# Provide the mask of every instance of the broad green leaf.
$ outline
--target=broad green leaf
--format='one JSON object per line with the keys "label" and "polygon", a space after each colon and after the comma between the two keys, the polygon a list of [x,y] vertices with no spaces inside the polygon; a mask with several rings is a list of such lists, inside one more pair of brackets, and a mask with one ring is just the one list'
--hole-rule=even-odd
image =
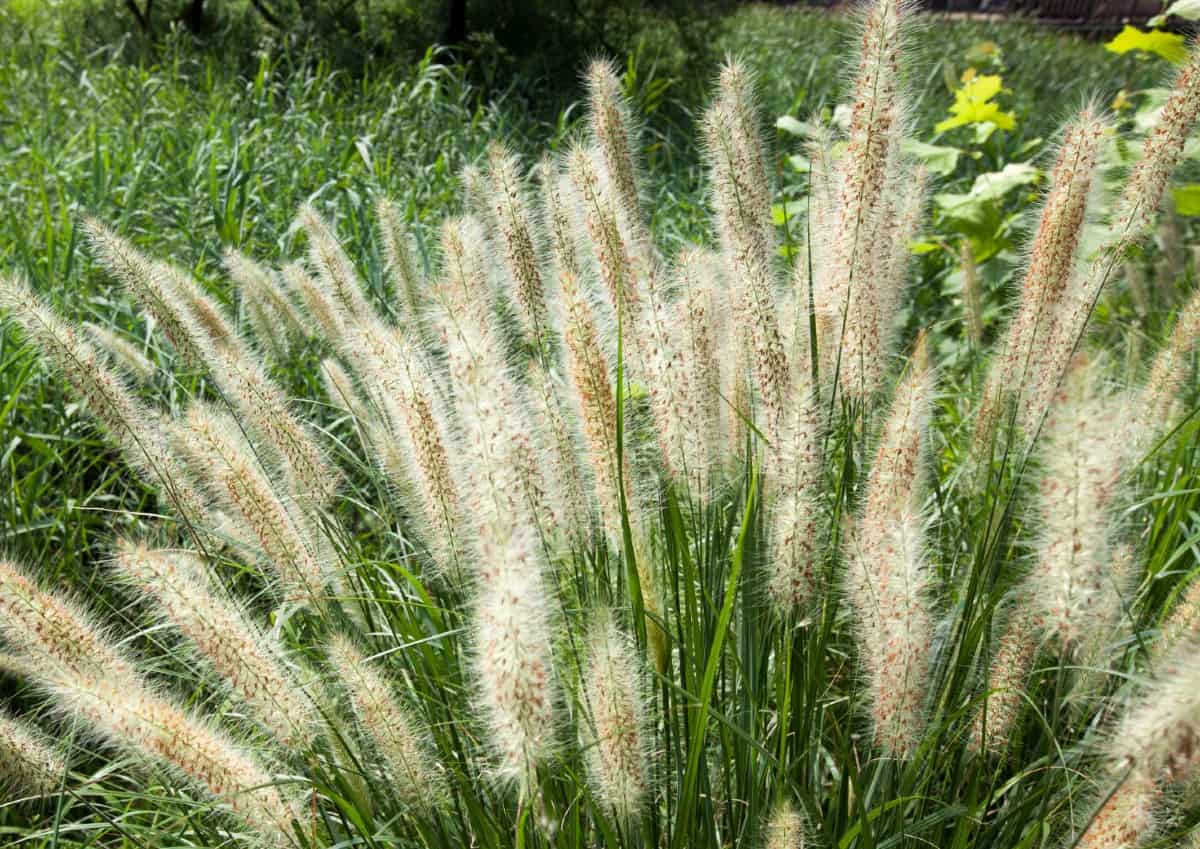
{"label": "broad green leaf", "polygon": [[1200,184],[1188,184],[1172,188],[1172,196],[1177,214],[1185,216],[1200,216]]}
{"label": "broad green leaf", "polygon": [[908,244],[910,254],[915,255],[924,255],[940,249],[941,245],[935,242],[921,241],[911,242]]}
{"label": "broad green leaf", "polygon": [[998,128],[996,124],[992,121],[986,121],[974,125],[974,143],[981,146],[987,142]]}
{"label": "broad green leaf", "polygon": [[1105,45],[1108,50],[1120,54],[1132,51],[1138,51],[1156,55],[1170,62],[1178,64],[1186,60],[1188,53],[1184,37],[1180,34],[1164,32],[1157,30],[1143,31],[1126,24],[1122,31]]}
{"label": "broad green leaf", "polygon": [[978,220],[981,216],[983,206],[1001,199],[1012,190],[1020,186],[1032,184],[1038,179],[1040,173],[1037,168],[1027,163],[1009,163],[1001,171],[986,173],[978,176],[968,193],[941,193],[934,196],[934,202],[947,216],[969,220]]}
{"label": "broad green leaf", "polygon": [[907,139],[901,142],[901,151],[905,154],[921,161],[927,165],[929,171],[940,176],[946,176],[950,174],[956,169],[961,151],[956,147],[934,145]]}
{"label": "broad green leaf", "polygon": [[798,216],[806,212],[808,207],[808,202],[807,198],[796,199],[785,204],[776,204],[772,205],[772,217],[774,222],[777,226],[781,226],[787,221],[793,220]]}

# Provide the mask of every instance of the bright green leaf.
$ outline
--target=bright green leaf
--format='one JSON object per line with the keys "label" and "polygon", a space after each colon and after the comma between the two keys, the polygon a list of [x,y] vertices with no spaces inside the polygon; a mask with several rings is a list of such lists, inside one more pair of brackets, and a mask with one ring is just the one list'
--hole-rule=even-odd
{"label": "bright green leaf", "polygon": [[919,241],[917,242],[910,242],[908,246],[909,250],[912,255],[924,255],[940,249],[941,245],[935,242]]}
{"label": "bright green leaf", "polygon": [[997,125],[991,121],[985,121],[974,126],[974,143],[977,145],[983,145],[988,141],[997,129]]}
{"label": "bright green leaf", "polygon": [[998,201],[1015,188],[1033,183],[1039,178],[1039,170],[1028,163],[1009,163],[1001,171],[986,173],[978,176],[974,182],[970,191],[966,193],[941,193],[934,196],[934,202],[947,216],[969,220],[978,220],[981,216],[984,205]]}
{"label": "bright green leaf", "polygon": [[961,126],[990,122],[1000,129],[1011,130],[1015,125],[1015,114],[1011,111],[1005,112],[992,99],[1002,91],[1002,78],[998,75],[977,75],[966,80],[961,87],[955,90],[955,102],[949,107],[950,117],[940,122],[935,126],[935,130],[940,133]]}
{"label": "bright green leaf", "polygon": [[1174,33],[1163,32],[1158,30],[1142,31],[1130,25],[1126,25],[1121,32],[1104,46],[1114,53],[1123,54],[1130,51],[1139,51],[1156,55],[1170,62],[1178,64],[1186,60],[1188,53],[1184,36]]}
{"label": "bright green leaf", "polygon": [[1188,184],[1172,188],[1172,194],[1176,212],[1184,216],[1200,216],[1200,184]]}
{"label": "bright green leaf", "polygon": [[933,145],[914,140],[906,139],[901,142],[901,151],[905,154],[917,159],[926,164],[930,172],[945,177],[955,171],[961,151],[956,147]]}
{"label": "bright green leaf", "polygon": [[772,207],[772,217],[776,226],[782,226],[786,221],[795,219],[796,217],[805,213],[808,207],[807,198],[804,198],[796,200],[790,201],[785,204],[774,204]]}

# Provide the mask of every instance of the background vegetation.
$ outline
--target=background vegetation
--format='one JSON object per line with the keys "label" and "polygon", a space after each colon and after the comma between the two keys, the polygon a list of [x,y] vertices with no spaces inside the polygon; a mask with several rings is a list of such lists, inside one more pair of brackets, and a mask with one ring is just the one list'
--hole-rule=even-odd
{"label": "background vegetation", "polygon": [[[405,62],[402,52],[346,70],[318,45],[244,41],[237,27],[198,38],[185,32],[166,33],[149,45],[123,21],[118,36],[105,18],[124,13],[108,5],[82,1],[53,4],[15,2],[0,8],[0,128],[0,265],[26,273],[37,289],[62,300],[72,315],[107,323],[128,321],[120,300],[80,246],[79,217],[94,214],[153,254],[172,257],[211,284],[228,305],[217,268],[223,249],[231,246],[268,261],[295,252],[294,213],[309,199],[334,219],[360,262],[377,250],[365,231],[374,197],[382,193],[402,204],[412,221],[434,223],[458,204],[457,174],[498,137],[523,152],[560,148],[580,120],[578,77],[549,77],[516,61],[492,44],[465,64],[441,65],[434,51]],[[1133,92],[1162,83],[1170,69],[1159,60],[1109,54],[1101,45],[1016,24],[927,24],[917,32],[919,95],[912,111],[918,137],[930,136],[953,98],[948,88],[972,62],[1004,75],[1002,102],[1017,114],[1017,125],[957,159],[953,170],[937,177],[939,191],[963,191],[979,174],[1044,155],[1060,122],[1089,98],[1106,105],[1122,90]],[[6,332],[0,343],[1,542],[11,552],[74,574],[103,548],[110,509],[137,500],[138,485],[122,477],[67,397]],[[710,76],[690,77],[685,44],[643,18],[627,44],[625,82],[642,119],[654,231],[669,253],[685,239],[703,237],[705,205],[693,116],[704,101]],[[833,108],[844,77],[839,61],[853,41],[852,26],[841,17],[752,6],[718,20],[718,36],[700,58],[710,69],[726,51],[742,57],[758,73],[764,113],[802,117]],[[1035,185],[1006,197],[991,226],[1005,230],[1003,261],[984,266],[995,311],[1010,278]],[[940,252],[928,261],[922,288],[931,304],[956,266],[950,253]],[[793,195],[803,191],[803,177],[790,171],[783,157],[800,149],[796,137],[780,131],[777,146],[782,187]]]}
{"label": "background vegetation", "polygon": [[[562,148],[580,121],[576,78],[581,42],[624,56],[625,84],[645,128],[643,149],[654,232],[669,255],[684,241],[710,238],[694,119],[710,80],[694,70],[733,52],[758,72],[765,114],[790,117],[775,133],[780,226],[802,207],[806,181],[794,122],[834,113],[853,29],[840,18],[791,10],[749,8],[705,17],[695,28],[662,27],[660,15],[623,10],[599,41],[571,32],[540,56],[514,38],[513,18],[498,5],[491,32],[481,30],[454,58],[424,47],[437,37],[435,14],[408,26],[400,11],[379,3],[370,16],[345,24],[342,39],[318,44],[301,28],[285,35],[266,29],[246,7],[224,8],[208,32],[163,31],[150,40],[115,19],[114,4],[12,2],[0,13],[0,193],[0,267],[21,271],[73,317],[129,328],[139,327],[121,294],[81,248],[80,218],[93,214],[152,254],[171,257],[195,273],[232,310],[235,303],[217,267],[226,246],[267,261],[298,255],[302,237],[293,226],[295,210],[308,199],[331,218],[375,290],[382,264],[369,225],[374,198],[384,194],[401,203],[420,245],[436,237],[435,224],[459,204],[458,174],[499,137],[526,155]],[[938,171],[933,221],[916,249],[922,256],[909,324],[941,327],[939,360],[953,362],[961,342],[949,315],[961,286],[960,244],[972,244],[985,284],[985,316],[998,323],[1017,266],[1046,157],[1060,123],[1086,101],[1117,105],[1128,129],[1170,70],[1154,57],[1110,54],[1098,43],[1045,33],[1022,25],[928,24],[919,33],[912,120]],[[94,589],[118,520],[132,523],[147,494],[100,439],[56,377],[6,329],[0,346],[0,548],[78,588]],[[1016,116],[1013,128],[982,136],[971,126],[936,133],[967,73],[1003,77],[998,103]],[[1149,572],[1160,575],[1175,570],[1196,541],[1195,494],[1142,507],[1141,520],[1156,528]],[[1194,261],[1184,250],[1189,222],[1170,215],[1157,247],[1136,262],[1182,291],[1194,286]],[[1102,304],[1100,322],[1158,339],[1169,298],[1141,310],[1125,292]],[[300,398],[319,394],[315,354],[302,352],[276,375]],[[998,173],[1013,164],[1030,163],[1004,192],[954,205],[953,196],[969,196],[980,175]],[[3,807],[0,818],[10,835],[22,833],[24,811]],[[1162,469],[1193,465],[1195,447],[1162,459]],[[827,825],[832,834],[857,815],[847,804]],[[965,808],[929,812],[929,818],[965,816]],[[950,394],[970,382],[966,372],[951,377]],[[934,787],[908,785],[910,792],[933,794]],[[377,37],[362,50],[364,33]]]}

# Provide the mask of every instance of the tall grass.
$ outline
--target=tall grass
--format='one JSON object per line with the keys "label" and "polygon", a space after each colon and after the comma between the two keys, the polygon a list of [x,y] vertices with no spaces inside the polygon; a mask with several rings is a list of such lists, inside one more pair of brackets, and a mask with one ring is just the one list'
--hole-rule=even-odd
{"label": "tall grass", "polygon": [[[901,151],[911,119],[905,5],[882,0],[865,11],[847,134],[814,133],[809,212],[782,261],[770,210],[774,188],[752,73],[728,62],[701,123],[712,246],[657,240],[638,125],[615,69],[600,61],[587,68],[587,122],[535,166],[494,141],[479,165],[446,163],[441,232],[424,238],[412,204],[363,203],[355,256],[314,204],[300,204],[282,269],[230,252],[218,298],[184,268],[138,250],[136,218],[70,223],[117,289],[94,309],[101,333],[63,315],[36,269],[0,283],[20,380],[76,399],[89,445],[112,447],[94,466],[137,492],[86,530],[110,556],[80,593],[57,587],[53,548],[31,548],[0,566],[0,633],[14,716],[0,722],[5,778],[28,805],[17,840],[33,845],[560,846],[1100,847],[1178,845],[1196,821],[1196,492],[1195,352],[1200,296],[1163,285],[1153,296],[1177,321],[1128,371],[1088,323],[1122,263],[1145,242],[1200,103],[1200,59],[1192,58],[1118,197],[1101,191],[1108,135],[1090,112],[1064,130],[1008,333],[976,315],[902,339],[892,319],[909,294],[909,245],[923,209],[924,175]],[[454,79],[428,67],[405,94],[438,119]],[[936,338],[972,323],[981,341],[967,366],[938,363]],[[16,488],[11,502],[53,497]]]}

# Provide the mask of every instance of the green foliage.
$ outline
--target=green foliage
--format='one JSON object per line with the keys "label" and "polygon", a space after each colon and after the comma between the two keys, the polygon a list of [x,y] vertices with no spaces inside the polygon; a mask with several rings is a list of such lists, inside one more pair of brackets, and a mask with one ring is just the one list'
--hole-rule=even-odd
{"label": "green foliage", "polygon": [[[675,668],[650,678],[663,731],[654,774],[665,801],[632,831],[606,817],[586,790],[584,757],[573,741],[544,783],[542,806],[521,808],[464,760],[449,769],[460,803],[439,822],[416,824],[335,745],[309,764],[341,845],[511,846],[758,846],[766,814],[781,797],[795,796],[823,846],[845,849],[1050,849],[1069,823],[1085,823],[1102,788],[1088,783],[1106,704],[1068,689],[1077,671],[1043,657],[1007,762],[967,758],[961,742],[991,647],[993,617],[1030,557],[1021,515],[1031,496],[1019,470],[1005,463],[993,484],[1010,500],[980,498],[968,485],[964,457],[971,430],[962,399],[977,391],[982,362],[961,339],[959,243],[971,243],[985,283],[984,320],[995,334],[1030,220],[1047,139],[1061,115],[1047,104],[1148,82],[1095,46],[1032,35],[1026,28],[934,27],[919,37],[938,47],[912,120],[927,132],[955,98],[936,71],[961,56],[1003,72],[1018,121],[1012,131],[951,145],[939,137],[907,146],[939,177],[929,232],[922,233],[917,284],[897,323],[930,327],[944,375],[932,439],[930,505],[941,519],[929,536],[945,620],[929,695],[933,716],[927,741],[908,763],[865,758],[853,640],[831,553],[820,567],[821,604],[808,621],[778,620],[755,588],[763,570],[765,514],[753,468],[708,509],[698,509],[667,488],[658,503],[655,555],[665,576]],[[97,215],[153,253],[180,261],[232,312],[239,302],[217,271],[222,248],[235,247],[272,263],[301,253],[293,211],[309,199],[331,214],[374,303],[384,302],[386,272],[370,219],[375,197],[398,199],[428,269],[436,219],[459,208],[458,174],[497,137],[528,153],[544,142],[560,151],[579,113],[558,112],[578,91],[531,80],[487,82],[496,99],[484,99],[473,82],[509,66],[485,44],[473,67],[370,65],[354,78],[317,54],[275,45],[246,69],[178,39],[162,43],[153,59],[116,45],[91,54],[78,41],[53,45],[16,37],[0,68],[0,183],[6,215],[0,226],[0,266],[20,270],[71,314],[124,331],[156,362],[170,363],[170,353],[81,248],[80,216]],[[116,534],[145,529],[154,502],[37,358],[8,330],[0,340],[0,546],[106,606],[102,612],[135,633],[160,678],[206,711],[229,707],[214,680],[196,680],[187,655],[156,631],[100,567]],[[477,728],[455,722],[473,695],[461,669],[469,622],[462,593],[421,578],[368,441],[352,419],[323,401],[316,367],[325,349],[310,341],[272,363],[272,372],[328,441],[348,478],[335,515],[348,531],[337,541],[365,596],[383,600],[367,630],[386,670],[428,697],[416,701],[438,751],[481,755]],[[30,847],[167,847],[181,833],[210,846],[227,845],[169,779],[112,756],[74,729],[68,735],[84,781],[52,811],[8,804],[0,812],[0,833]],[[1140,671],[1136,655],[1185,581],[1199,572],[1200,426],[1194,412],[1136,467],[1142,493],[1125,517],[1145,565],[1128,610],[1130,635],[1101,690],[1111,696]],[[765,107],[780,118],[777,224],[785,228],[806,210],[807,158],[793,153],[798,119],[831,120],[847,26],[840,20],[755,8],[728,19],[720,44],[743,52],[761,73]],[[681,69],[675,50],[644,45],[625,67],[624,83],[646,125],[647,203],[663,251],[706,231],[707,215],[688,113],[698,102],[694,83],[654,64]],[[558,564],[567,633],[586,629],[590,606],[639,595],[637,571],[600,545]],[[1099,306],[1099,321],[1116,345],[1159,342],[1181,290],[1195,287],[1195,267],[1186,258],[1135,325],[1131,293],[1120,289]],[[829,527],[837,529],[854,504],[872,448],[867,425],[847,410],[828,436]],[[312,638],[330,623],[300,615],[276,623],[302,663],[320,668]],[[162,377],[146,393],[170,407],[206,387],[194,376]],[[232,559],[221,574],[242,591],[262,590]],[[618,404],[640,406],[646,391],[617,379]],[[1190,811],[1154,846],[1166,847],[1196,819]],[[579,683],[577,646],[564,645],[569,680]],[[1186,185],[1175,194],[1180,214],[1190,213]],[[975,50],[985,32],[1003,48]],[[13,34],[16,22],[0,10],[0,27]],[[1150,249],[1146,264],[1166,258],[1166,250]],[[644,631],[636,602],[628,618]]]}

